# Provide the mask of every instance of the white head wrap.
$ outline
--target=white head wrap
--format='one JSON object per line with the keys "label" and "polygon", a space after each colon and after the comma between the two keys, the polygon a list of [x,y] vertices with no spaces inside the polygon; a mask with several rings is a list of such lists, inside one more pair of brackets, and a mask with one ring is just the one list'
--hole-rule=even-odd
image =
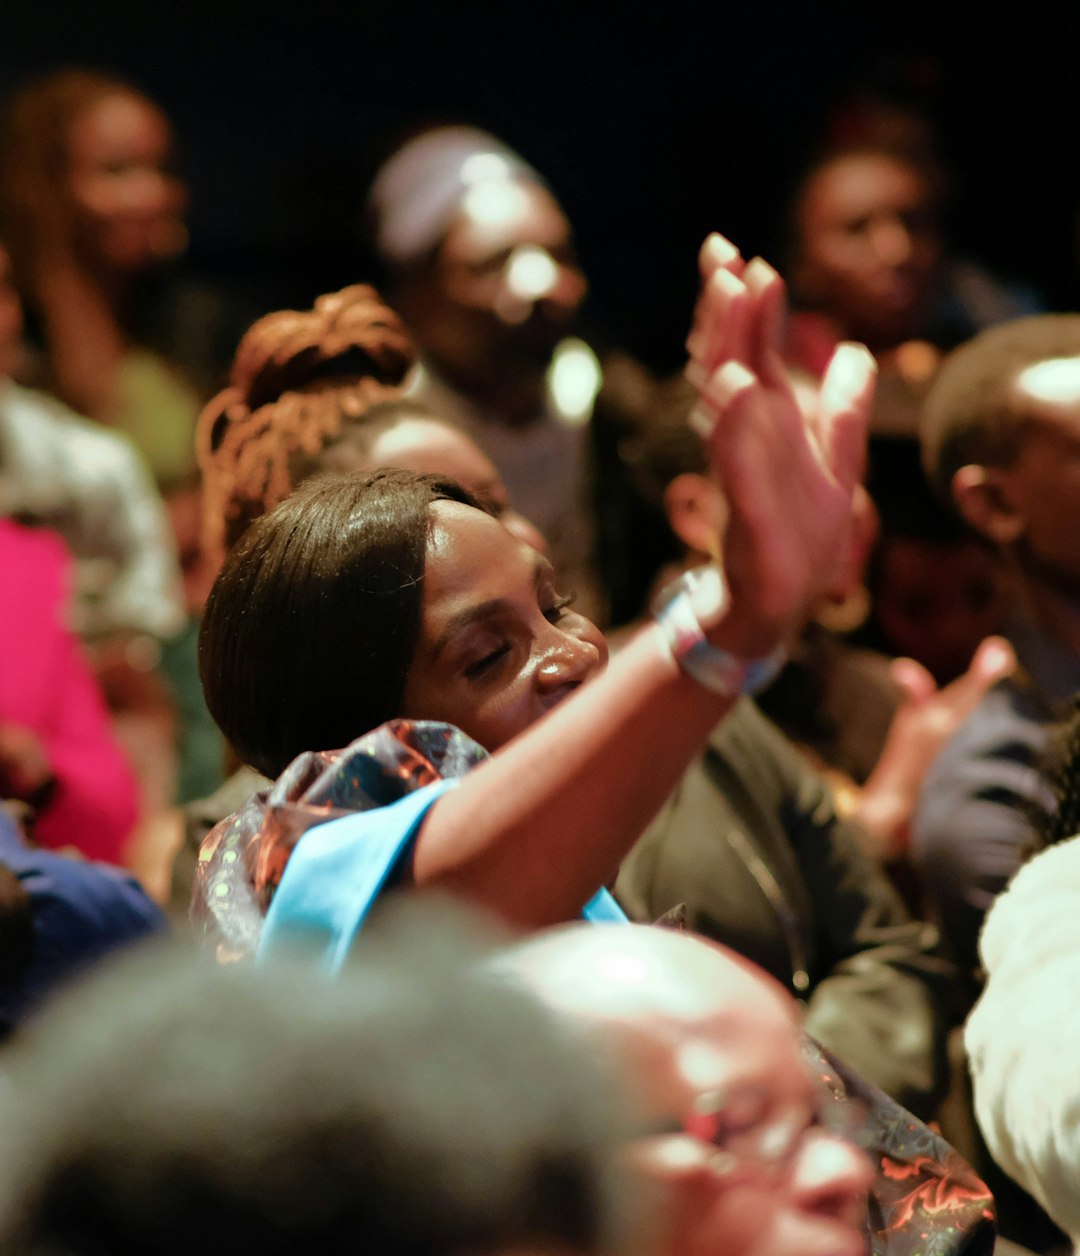
{"label": "white head wrap", "polygon": [[374,220],[375,245],[383,261],[401,267],[422,257],[438,245],[471,188],[486,182],[509,181],[545,185],[541,177],[522,157],[485,131],[456,125],[427,131],[410,141],[389,158],[375,177],[368,201]]}

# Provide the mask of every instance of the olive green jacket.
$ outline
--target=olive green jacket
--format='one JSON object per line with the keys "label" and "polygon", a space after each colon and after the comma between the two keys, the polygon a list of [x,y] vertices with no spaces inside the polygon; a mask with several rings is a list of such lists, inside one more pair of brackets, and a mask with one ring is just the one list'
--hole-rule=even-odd
{"label": "olive green jacket", "polygon": [[806,1004],[805,1029],[868,1080],[920,1115],[931,1115],[948,1081],[945,1048],[947,996],[953,970],[938,956],[935,928],[913,919],[883,871],[860,848],[853,825],[837,816],[827,784],[747,698],[715,729],[707,745],[622,866],[614,893],[632,918],[650,921],[685,903],[687,927],[723,943],[765,968]]}

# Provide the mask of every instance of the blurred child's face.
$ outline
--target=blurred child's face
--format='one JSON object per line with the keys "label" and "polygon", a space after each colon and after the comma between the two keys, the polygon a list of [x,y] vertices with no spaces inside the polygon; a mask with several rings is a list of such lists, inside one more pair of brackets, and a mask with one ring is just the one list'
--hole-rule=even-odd
{"label": "blurred child's face", "polygon": [[939,683],[946,683],[965,671],[978,644],[987,636],[999,631],[1004,610],[1004,596],[998,559],[987,547],[972,539],[941,543],[894,536],[882,541],[874,597],[874,618],[894,654],[913,658],[924,665]]}

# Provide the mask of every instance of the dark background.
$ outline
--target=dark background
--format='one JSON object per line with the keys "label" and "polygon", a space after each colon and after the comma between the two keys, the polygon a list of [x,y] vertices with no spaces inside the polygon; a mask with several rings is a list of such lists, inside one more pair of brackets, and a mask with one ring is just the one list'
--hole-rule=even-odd
{"label": "dark background", "polygon": [[956,183],[949,228],[953,243],[1003,276],[1037,286],[1054,309],[1080,304],[1075,222],[1080,200],[1080,4],[1017,3],[995,18],[983,6],[777,3],[698,7],[668,2],[634,15],[629,5],[552,0],[535,4],[402,0],[397,4],[304,0],[291,5],[139,3],[134,0],[7,0],[0,12],[0,92],[58,65],[83,63],[128,77],[161,103],[175,123],[192,196],[190,265],[196,272],[265,306],[307,302],[319,291],[372,276],[358,233],[363,191],[379,157],[402,129],[424,120],[464,120],[485,126],[512,143],[548,177],[576,226],[581,254],[592,283],[591,320],[603,334],[659,368],[676,364],[693,293],[695,247],[708,228],[720,227],[748,251],[775,250],[778,212],[790,180],[815,143],[831,105],[862,83],[920,102],[933,118]]}

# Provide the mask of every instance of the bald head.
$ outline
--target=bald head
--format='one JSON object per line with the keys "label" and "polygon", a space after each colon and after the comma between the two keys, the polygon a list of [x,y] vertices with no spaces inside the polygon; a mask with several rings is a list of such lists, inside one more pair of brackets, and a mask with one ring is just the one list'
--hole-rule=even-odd
{"label": "bald head", "polygon": [[598,927],[591,925],[574,925],[540,934],[506,953],[499,963],[516,974],[549,1005],[598,1033],[606,1043],[629,1058],[631,1067],[649,1082],[640,1092],[648,1111],[680,1111],[702,1092],[732,1088],[767,1058],[778,1067],[795,1067],[797,1081],[802,1082],[795,1004],[772,978],[727,949],[691,934],[645,926]]}
{"label": "bald head", "polygon": [[601,1020],[633,1020],[648,1015],[685,1023],[707,1017],[724,1024],[737,1011],[752,1007],[794,1028],[794,1006],[779,984],[758,968],[726,948],[689,933],[640,925],[612,928],[575,924],[535,935],[503,956],[500,962],[517,973],[547,1001],[565,1012]]}
{"label": "bald head", "polygon": [[662,1234],[655,1250],[674,1256],[854,1256],[864,1253],[865,1194],[870,1178],[869,1163],[852,1147],[819,1127],[820,1100],[803,1061],[795,1002],[771,978],[728,950],[692,935],[646,926],[580,925],[540,934],[499,957],[497,967],[525,982],[539,997],[591,1034],[597,1047],[618,1056],[633,1086],[625,1102],[636,1104],[643,1128],[658,1132],[637,1142],[637,1163],[660,1193]]}

